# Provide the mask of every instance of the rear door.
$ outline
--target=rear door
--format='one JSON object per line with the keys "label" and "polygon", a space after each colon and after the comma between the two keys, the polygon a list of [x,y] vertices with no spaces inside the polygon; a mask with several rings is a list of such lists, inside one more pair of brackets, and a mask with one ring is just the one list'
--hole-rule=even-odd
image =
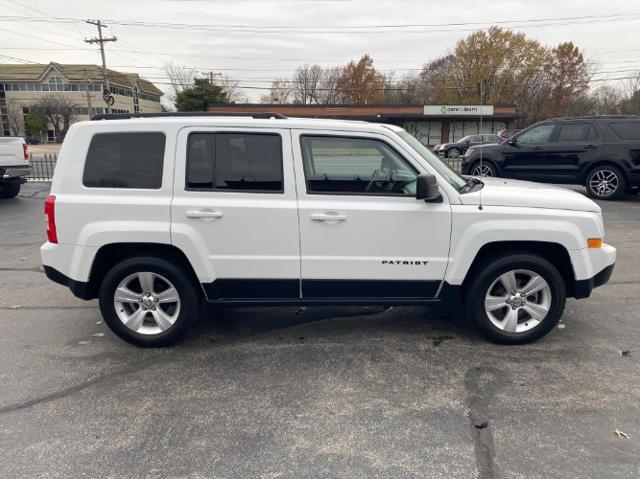
{"label": "rear door", "polygon": [[209,300],[270,300],[299,298],[299,275],[300,271],[297,204],[292,164],[290,131],[286,129],[224,128],[185,128],[178,133],[171,231],[172,242],[199,262],[196,269]]}
{"label": "rear door", "polygon": [[550,146],[547,159],[545,181],[556,183],[572,184],[580,182],[580,173],[583,165],[597,159],[601,153],[602,145],[600,135],[594,126],[588,122],[572,122],[561,123],[555,139]]}
{"label": "rear door", "polygon": [[555,133],[557,127],[556,123],[544,123],[533,127],[518,135],[501,147],[503,161],[501,166],[502,176],[525,180],[544,182],[550,151],[550,145]]}
{"label": "rear door", "polygon": [[451,210],[446,198],[440,203],[428,203],[415,199],[415,179],[420,171],[418,165],[402,152],[402,146],[382,135],[333,131],[300,131],[293,132],[297,186],[299,195],[302,293],[304,299],[354,299],[383,302],[385,298],[406,298],[423,299],[435,297],[446,270],[451,228]]}

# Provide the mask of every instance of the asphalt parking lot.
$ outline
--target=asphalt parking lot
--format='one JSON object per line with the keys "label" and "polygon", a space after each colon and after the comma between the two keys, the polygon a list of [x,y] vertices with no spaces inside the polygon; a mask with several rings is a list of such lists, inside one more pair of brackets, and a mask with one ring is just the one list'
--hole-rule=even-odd
{"label": "asphalt parking lot", "polygon": [[[252,308],[212,310],[186,342],[169,349],[143,351],[114,338],[102,321],[96,303],[76,300],[67,289],[48,281],[40,270],[39,245],[44,241],[42,203],[48,192],[48,184],[27,184],[18,198],[0,203],[0,477],[249,477],[253,478],[344,477],[430,477],[495,478],[640,477],[640,197],[629,197],[626,201],[602,203],[608,241],[618,248],[618,263],[610,283],[595,291],[589,300],[569,300],[562,322],[549,336],[531,346],[507,347],[488,344],[463,322],[441,317],[424,308]],[[615,429],[628,433],[629,439],[616,437]]]}

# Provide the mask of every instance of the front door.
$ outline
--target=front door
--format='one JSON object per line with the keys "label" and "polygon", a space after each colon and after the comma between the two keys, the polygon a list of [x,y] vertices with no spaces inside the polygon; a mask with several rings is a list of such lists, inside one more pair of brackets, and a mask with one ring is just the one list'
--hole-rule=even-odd
{"label": "front door", "polygon": [[556,127],[556,123],[545,123],[533,127],[516,136],[501,147],[502,157],[501,171],[503,177],[534,181],[545,181],[545,177],[549,158],[549,153],[550,143],[553,138]]}
{"label": "front door", "polygon": [[299,203],[302,293],[303,299],[356,299],[381,302],[386,298],[405,299],[424,299],[436,296],[447,265],[451,227],[451,210],[446,198],[440,203],[428,203],[415,199],[415,179],[423,167],[403,152],[403,145],[394,142],[393,138],[374,134],[351,135],[343,131],[293,131],[294,160]]}
{"label": "front door", "polygon": [[190,257],[209,300],[267,300],[298,299],[300,291],[299,277],[300,269],[297,203],[292,163],[290,130],[284,129],[239,129],[204,127],[181,130],[178,136],[175,173],[174,196],[171,209],[172,220],[171,241]]}

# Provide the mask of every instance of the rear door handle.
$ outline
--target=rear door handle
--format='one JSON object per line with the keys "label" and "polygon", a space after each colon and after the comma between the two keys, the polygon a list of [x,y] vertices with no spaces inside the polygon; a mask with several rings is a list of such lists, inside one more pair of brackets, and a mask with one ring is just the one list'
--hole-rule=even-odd
{"label": "rear door handle", "polygon": [[186,217],[192,219],[203,219],[205,220],[218,219],[223,217],[223,213],[219,211],[208,209],[197,210],[187,211],[185,214]]}
{"label": "rear door handle", "polygon": [[342,221],[344,221],[348,218],[345,214],[334,211],[329,211],[322,213],[312,213],[310,216],[311,220],[316,221],[321,221],[331,223]]}

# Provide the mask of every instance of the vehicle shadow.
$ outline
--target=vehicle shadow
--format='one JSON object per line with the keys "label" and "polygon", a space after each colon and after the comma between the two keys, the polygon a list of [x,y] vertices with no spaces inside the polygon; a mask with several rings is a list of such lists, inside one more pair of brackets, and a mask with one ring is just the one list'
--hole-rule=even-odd
{"label": "vehicle shadow", "polygon": [[214,307],[208,306],[203,309],[199,323],[190,335],[187,342],[252,341],[259,338],[268,340],[285,338],[300,341],[311,339],[337,339],[353,336],[370,337],[418,334],[438,344],[445,340],[456,337],[479,338],[471,325],[463,318],[455,318],[441,314],[435,309],[425,306],[404,306],[400,307],[370,306],[350,307],[346,306],[270,307]]}

